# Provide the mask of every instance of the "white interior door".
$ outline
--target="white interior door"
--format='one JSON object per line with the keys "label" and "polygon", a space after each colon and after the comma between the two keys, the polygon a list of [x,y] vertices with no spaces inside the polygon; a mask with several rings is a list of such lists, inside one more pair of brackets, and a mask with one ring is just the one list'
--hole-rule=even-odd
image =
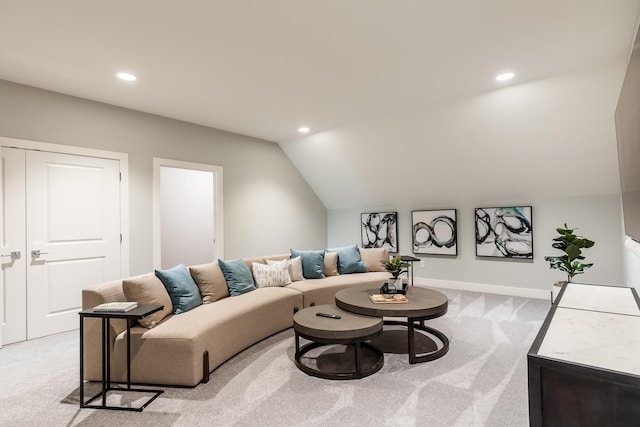
{"label": "white interior door", "polygon": [[120,221],[119,162],[114,160],[28,150],[26,154],[26,204],[27,280],[27,338],[29,339],[78,328],[78,312],[81,306],[81,289],[89,285],[120,278]]}
{"label": "white interior door", "polygon": [[25,150],[12,148],[1,148],[0,153],[2,161],[0,166],[2,187],[0,191],[2,202],[0,213],[0,306],[2,315],[1,336],[1,344],[4,345],[25,340],[27,327],[26,308],[27,301],[26,290],[26,266],[25,215]]}

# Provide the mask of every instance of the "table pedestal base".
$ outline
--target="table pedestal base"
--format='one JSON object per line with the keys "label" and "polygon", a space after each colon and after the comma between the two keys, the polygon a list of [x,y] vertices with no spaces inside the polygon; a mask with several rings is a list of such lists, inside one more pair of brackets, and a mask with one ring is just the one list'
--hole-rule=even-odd
{"label": "table pedestal base", "polygon": [[[372,344],[386,352],[395,353],[404,353],[409,355],[409,363],[413,364],[425,362],[437,359],[445,355],[449,349],[449,340],[443,333],[433,328],[424,325],[424,320],[408,319],[408,321],[390,320],[385,320],[383,325],[393,325],[405,327],[408,331],[404,334],[404,343],[398,343],[397,336],[396,339],[389,340],[390,332],[396,332],[392,330],[385,330],[381,336],[372,341]],[[439,345],[433,338],[434,336],[440,343]]]}
{"label": "table pedestal base", "polygon": [[296,345],[295,362],[297,367],[302,371],[309,375],[325,379],[340,380],[360,379],[373,374],[381,369],[384,363],[384,357],[382,352],[374,346],[364,342],[358,342],[351,344],[345,344],[345,352],[332,352],[319,354],[312,358],[316,360],[316,369],[302,362],[303,357],[313,350],[322,347],[328,347],[342,345],[338,344],[313,342],[304,345],[299,349],[299,339],[296,334]]}
{"label": "table pedestal base", "polygon": [[[85,402],[81,402],[80,408],[116,410],[133,411],[141,412],[152,402],[163,393],[163,390],[153,389],[131,388],[123,388],[111,387],[96,394]],[[114,394],[122,394],[124,399],[124,394],[134,393],[147,394],[151,393],[153,395],[146,399],[140,406],[132,407],[112,405],[106,404],[109,392],[114,392]],[[103,402],[100,404],[90,404],[99,399]]]}

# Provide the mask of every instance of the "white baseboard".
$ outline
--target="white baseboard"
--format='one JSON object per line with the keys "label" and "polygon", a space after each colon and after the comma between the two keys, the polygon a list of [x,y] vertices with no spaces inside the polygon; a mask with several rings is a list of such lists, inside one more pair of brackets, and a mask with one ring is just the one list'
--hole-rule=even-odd
{"label": "white baseboard", "polygon": [[461,282],[437,279],[421,278],[415,277],[413,283],[417,286],[449,289],[505,295],[550,300],[551,286],[546,290],[495,285],[467,282]]}

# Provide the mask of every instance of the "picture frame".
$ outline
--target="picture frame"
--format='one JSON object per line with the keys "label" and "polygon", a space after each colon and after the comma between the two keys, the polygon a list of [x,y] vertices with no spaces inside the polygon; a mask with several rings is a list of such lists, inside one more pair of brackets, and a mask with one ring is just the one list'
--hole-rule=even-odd
{"label": "picture frame", "polygon": [[457,256],[457,209],[441,209],[439,210],[415,210],[411,212],[412,222],[412,232],[413,254],[440,255]]}
{"label": "picture frame", "polygon": [[398,253],[397,212],[369,212],[361,214],[361,246],[364,248],[386,248],[391,253]]}
{"label": "picture frame", "polygon": [[503,207],[475,208],[476,256],[518,259],[533,259],[533,233],[532,206],[514,206],[510,207]]}

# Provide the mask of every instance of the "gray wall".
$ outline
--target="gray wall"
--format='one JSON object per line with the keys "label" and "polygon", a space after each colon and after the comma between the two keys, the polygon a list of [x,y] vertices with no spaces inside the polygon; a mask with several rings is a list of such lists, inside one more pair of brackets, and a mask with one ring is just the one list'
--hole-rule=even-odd
{"label": "gray wall", "polygon": [[[621,216],[619,194],[597,196],[557,198],[551,199],[540,198],[491,201],[482,204],[459,202],[451,205],[429,206],[429,209],[456,208],[458,223],[458,256],[435,256],[417,255],[426,262],[423,270],[416,262],[414,272],[416,277],[470,283],[494,285],[543,290],[550,290],[550,285],[559,280],[566,280],[565,274],[557,270],[550,270],[549,265],[543,258],[547,255],[558,255],[562,253],[551,247],[552,240],[556,235],[555,229],[567,221],[569,226],[578,227],[577,233],[596,241],[596,246],[585,251],[586,262],[594,262],[593,268],[575,278],[576,282],[623,285],[622,269]],[[508,260],[492,258],[476,258],[475,250],[474,207],[516,206],[533,205],[533,217],[534,260]],[[328,241],[330,246],[360,242],[359,224],[361,209],[328,210]],[[411,210],[424,208],[421,206],[398,207],[398,227],[400,254],[412,254]],[[387,207],[380,211],[396,211]]]}
{"label": "gray wall", "polygon": [[131,255],[130,274],[148,272],[152,267],[152,175],[153,157],[157,157],[218,165],[224,167],[224,219],[225,259],[288,252],[290,247],[305,248],[326,247],[326,209],[277,144],[205,127],[46,91],[0,80],[0,136],[129,153]]}

